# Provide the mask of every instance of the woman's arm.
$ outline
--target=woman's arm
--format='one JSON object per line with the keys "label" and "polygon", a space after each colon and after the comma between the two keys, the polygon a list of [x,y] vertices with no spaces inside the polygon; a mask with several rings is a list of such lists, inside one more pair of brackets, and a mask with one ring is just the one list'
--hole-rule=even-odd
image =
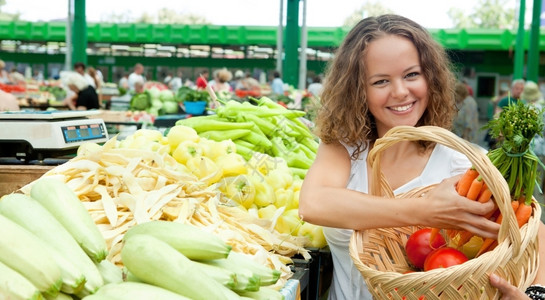
{"label": "woman's arm", "polygon": [[423,197],[402,199],[392,199],[375,196],[347,189],[351,166],[349,154],[343,145],[337,143],[329,145],[320,144],[315,161],[306,176],[300,193],[299,212],[304,221],[324,226],[364,230],[362,229],[397,227],[412,225],[419,225],[442,228],[465,229],[484,237],[497,237],[499,225],[483,218],[482,215],[493,209],[493,202],[482,204],[460,196],[454,191],[458,176],[445,180]]}
{"label": "woman's arm", "polygon": [[542,222],[540,222],[538,232],[538,245],[540,261],[540,264],[538,268],[538,271],[534,280],[533,284],[538,284],[545,285],[545,224]]}

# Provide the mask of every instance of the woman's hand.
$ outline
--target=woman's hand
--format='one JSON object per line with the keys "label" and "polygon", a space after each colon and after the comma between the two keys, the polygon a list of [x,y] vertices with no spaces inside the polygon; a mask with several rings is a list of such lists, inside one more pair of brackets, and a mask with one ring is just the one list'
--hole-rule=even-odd
{"label": "woman's hand", "polygon": [[423,225],[439,228],[463,229],[485,238],[497,238],[500,225],[483,217],[487,213],[494,209],[494,203],[490,201],[483,203],[468,199],[459,195],[456,190],[456,184],[462,175],[458,175],[444,180],[433,189],[428,192],[422,199],[426,203],[421,203],[421,208],[426,207]]}
{"label": "woman's hand", "polygon": [[495,274],[491,274],[489,278],[491,285],[499,290],[501,294],[501,300],[525,300],[530,299],[525,293],[521,291],[499,276]]}

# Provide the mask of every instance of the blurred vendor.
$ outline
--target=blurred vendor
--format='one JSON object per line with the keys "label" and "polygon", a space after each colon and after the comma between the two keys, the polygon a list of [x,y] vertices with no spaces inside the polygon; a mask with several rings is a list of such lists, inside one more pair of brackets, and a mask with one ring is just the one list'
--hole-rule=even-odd
{"label": "blurred vendor", "polygon": [[99,99],[97,94],[95,90],[87,81],[81,74],[73,73],[68,76],[65,82],[67,86],[73,93],[72,95],[68,97],[64,100],[64,104],[68,106],[72,110],[80,110],[99,109]]}

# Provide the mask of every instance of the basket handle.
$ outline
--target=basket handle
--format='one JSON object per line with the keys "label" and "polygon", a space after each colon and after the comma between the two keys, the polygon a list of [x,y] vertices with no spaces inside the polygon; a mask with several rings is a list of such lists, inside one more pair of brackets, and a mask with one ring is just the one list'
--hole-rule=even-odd
{"label": "basket handle", "polygon": [[429,141],[444,145],[466,155],[482,177],[491,191],[503,217],[498,236],[498,242],[501,243],[508,237],[511,242],[515,258],[519,254],[521,241],[521,236],[515,216],[511,206],[511,199],[509,189],[506,181],[484,152],[479,148],[449,131],[443,128],[435,126],[423,126],[419,127],[405,126],[398,126],[389,130],[383,137],[376,140],[374,146],[369,152],[367,160],[372,167],[370,191],[371,194],[387,197],[394,197],[393,191],[380,170],[380,159],[384,150],[396,143],[402,141]]}

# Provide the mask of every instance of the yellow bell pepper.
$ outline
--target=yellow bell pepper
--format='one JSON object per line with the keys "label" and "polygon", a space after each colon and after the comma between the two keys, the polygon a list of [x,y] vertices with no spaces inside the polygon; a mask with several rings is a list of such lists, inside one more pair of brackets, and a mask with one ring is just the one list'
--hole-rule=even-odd
{"label": "yellow bell pepper", "polygon": [[186,141],[199,142],[200,138],[197,133],[193,128],[187,126],[179,125],[171,127],[167,135],[168,144],[170,145],[172,150],[176,149],[176,148],[181,142]]}
{"label": "yellow bell pepper", "polygon": [[270,170],[265,178],[266,182],[273,187],[273,189],[277,190],[278,189],[283,189],[287,188],[291,185],[293,181],[293,177],[289,171],[286,171],[280,168],[276,168],[278,169],[274,169]]}
{"label": "yellow bell pepper", "polygon": [[222,155],[216,159],[216,164],[222,169],[224,176],[234,176],[247,173],[247,163],[242,156],[236,153],[232,152],[233,153],[227,153]]}
{"label": "yellow bell pepper", "polygon": [[210,159],[204,156],[196,156],[188,159],[186,165],[199,180],[203,181],[209,185],[217,182],[222,178],[223,174],[220,168]]}
{"label": "yellow bell pepper", "polygon": [[202,157],[202,149],[201,145],[193,141],[187,140],[181,142],[176,148],[173,152],[172,155],[178,162],[185,165],[190,158],[198,157]]}
{"label": "yellow bell pepper", "polygon": [[258,209],[258,214],[259,218],[263,219],[272,220],[277,209],[274,205],[271,204]]}
{"label": "yellow bell pepper", "polygon": [[256,190],[256,196],[255,194],[254,202],[258,208],[267,206],[276,202],[276,197],[273,188],[265,182],[264,178],[257,176],[253,175],[250,176],[250,180],[253,184]]}
{"label": "yellow bell pepper", "polygon": [[209,139],[203,138],[201,137],[199,144],[203,145],[203,155],[204,155],[215,161],[220,157],[224,155],[229,153],[236,152],[236,145],[230,140],[225,140],[220,142]]}
{"label": "yellow bell pepper", "polygon": [[225,196],[241,205],[246,209],[250,209],[254,203],[254,199],[256,192],[254,185],[249,181],[247,176],[243,175],[235,176],[226,177],[222,178],[219,182],[218,188]]}
{"label": "yellow bell pepper", "polygon": [[278,219],[276,224],[275,229],[281,233],[291,234],[289,235],[297,236],[299,228],[301,227],[304,222],[300,219],[298,213],[298,209],[291,209],[285,211]]}
{"label": "yellow bell pepper", "polygon": [[293,197],[294,193],[291,189],[289,189],[280,188],[275,190],[276,200],[274,203],[276,207],[280,208],[281,207],[286,207],[290,206],[293,201]]}
{"label": "yellow bell pepper", "polygon": [[285,208],[290,209],[298,208],[299,204],[299,195],[300,191],[299,190],[295,190],[297,191],[294,191],[291,203]]}
{"label": "yellow bell pepper", "polygon": [[309,223],[304,221],[304,224],[300,227],[298,232],[298,236],[302,236],[308,238],[309,240],[305,247],[320,248],[326,247],[327,243],[323,234],[323,227]]}

